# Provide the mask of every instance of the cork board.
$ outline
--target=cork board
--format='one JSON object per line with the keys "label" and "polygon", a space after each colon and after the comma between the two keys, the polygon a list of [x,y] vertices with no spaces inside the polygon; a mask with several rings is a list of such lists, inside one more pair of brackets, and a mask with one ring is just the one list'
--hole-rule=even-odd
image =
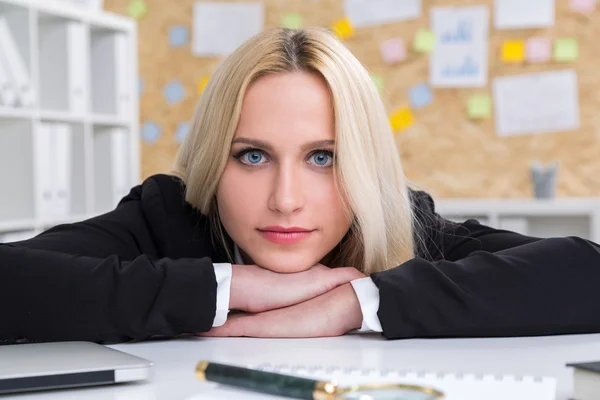
{"label": "cork board", "polygon": [[[410,52],[405,61],[391,66],[383,62],[379,48],[380,41],[402,36],[409,44],[419,28],[429,28],[429,9],[433,6],[461,6],[487,4],[490,8],[489,82],[487,87],[474,89],[434,89],[435,98],[431,105],[414,111],[415,123],[409,130],[396,135],[396,142],[403,161],[405,172],[409,179],[438,197],[531,197],[533,192],[529,167],[532,160],[559,161],[557,195],[563,197],[600,196],[600,114],[597,110],[600,99],[600,53],[597,42],[600,35],[600,10],[587,14],[576,13],[570,9],[568,0],[556,0],[556,24],[550,28],[518,30],[496,30],[493,25],[493,0],[423,0],[423,16],[419,19],[359,29],[345,43],[373,74],[380,75],[384,80],[383,96],[389,113],[409,104],[408,90],[411,86],[427,81],[429,73],[429,55]],[[191,54],[191,38],[184,47],[170,48],[168,41],[168,30],[173,25],[185,25],[192,33],[193,0],[146,0],[147,12],[138,22],[140,75],[145,85],[140,100],[141,124],[151,119],[161,127],[162,135],[152,144],[142,142],[142,174],[144,178],[152,174],[169,171],[179,145],[174,138],[179,123],[191,120],[198,99],[197,84],[204,76],[210,76],[220,60],[216,58],[197,58]],[[493,118],[475,121],[468,118],[466,110],[468,98],[474,94],[492,94],[491,83],[494,77],[555,70],[573,68],[578,73],[581,127],[576,131],[505,137],[496,135]],[[501,62],[499,55],[503,40],[526,38],[540,36],[549,38],[576,37],[579,41],[579,60],[566,64],[507,65]],[[329,26],[343,16],[343,0],[265,0],[265,27],[280,25],[285,13],[300,13],[305,25]],[[164,86],[173,79],[179,79],[185,87],[185,98],[175,105],[169,105],[163,94]],[[130,0],[105,0],[105,10],[126,15]]]}

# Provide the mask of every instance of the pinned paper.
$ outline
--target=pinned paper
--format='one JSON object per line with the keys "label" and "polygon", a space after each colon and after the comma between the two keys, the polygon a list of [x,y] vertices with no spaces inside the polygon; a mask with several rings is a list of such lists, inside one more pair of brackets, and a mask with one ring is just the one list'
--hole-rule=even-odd
{"label": "pinned paper", "polygon": [[541,37],[532,37],[527,40],[526,45],[526,57],[528,62],[533,63],[538,63],[547,62],[551,60],[552,54],[552,42],[550,39]]}
{"label": "pinned paper", "polygon": [[349,19],[355,28],[366,27],[404,21],[406,20],[419,18],[422,13],[422,9],[421,0],[344,0],[344,13]]}
{"label": "pinned paper", "polygon": [[498,136],[509,136],[536,133],[575,130],[580,127],[580,118],[577,73],[573,70],[563,70],[513,76],[496,77],[493,84],[494,112]]}
{"label": "pinned paper", "polygon": [[144,78],[139,77],[138,80],[138,96],[142,96],[144,92],[145,88],[145,83],[143,79]]}
{"label": "pinned paper", "polygon": [[336,35],[342,40],[351,37],[354,33],[354,29],[349,19],[345,18],[334,22],[332,28]]}
{"label": "pinned paper", "polygon": [[142,18],[146,15],[148,8],[145,0],[130,0],[129,4],[127,8],[127,14],[132,18],[138,20]]}
{"label": "pinned paper", "polygon": [[382,55],[383,60],[388,64],[396,63],[402,61],[406,58],[406,53],[407,53],[405,44],[403,38],[394,38],[382,42],[380,46],[380,50]]}
{"label": "pinned paper", "polygon": [[433,94],[430,88],[426,83],[422,83],[414,86],[409,90],[409,96],[411,104],[414,109],[422,108],[432,103],[433,99]]}
{"label": "pinned paper", "polygon": [[413,44],[413,48],[418,52],[426,53],[430,53],[435,48],[436,42],[436,37],[434,33],[426,29],[420,29],[416,32]]}
{"label": "pinned paper", "polygon": [[433,7],[430,12],[432,29],[437,40],[436,46],[430,57],[429,81],[433,87],[456,88],[486,86],[488,78],[489,19],[489,8],[485,6],[465,6],[463,7]]}
{"label": "pinned paper", "polygon": [[373,82],[379,91],[380,91],[383,89],[384,85],[384,78],[379,75],[371,75],[371,78]]}
{"label": "pinned paper", "polygon": [[176,130],[175,138],[177,142],[177,143],[181,144],[184,140],[187,135],[188,135],[190,128],[190,123],[188,122],[181,122],[178,126]]}
{"label": "pinned paper", "polygon": [[143,125],[141,129],[141,136],[143,140],[151,144],[155,143],[159,138],[162,134],[161,129],[155,122],[151,121],[146,121]]}
{"label": "pinned paper", "polygon": [[579,47],[577,39],[573,38],[562,38],[558,39],[554,42],[553,57],[554,61],[561,62],[567,62],[576,61],[579,56]]}
{"label": "pinned paper", "polygon": [[175,47],[181,47],[186,45],[188,41],[188,36],[189,36],[187,27],[182,25],[177,25],[169,28],[169,42],[170,46]]}
{"label": "pinned paper", "polygon": [[469,118],[474,119],[482,119],[489,118],[492,112],[491,99],[490,95],[474,95],[469,98],[468,103],[468,114]]}
{"label": "pinned paper", "polygon": [[390,121],[392,128],[394,132],[399,132],[404,130],[411,126],[414,122],[414,117],[412,112],[410,108],[406,107],[399,110],[390,117]]}
{"label": "pinned paper", "polygon": [[170,105],[174,105],[183,99],[185,95],[185,90],[183,86],[180,81],[176,80],[170,82],[164,87],[163,94]]}
{"label": "pinned paper", "polygon": [[198,81],[197,88],[197,93],[199,97],[203,92],[207,85],[209,81],[210,77],[206,76],[205,76]]}
{"label": "pinned paper", "polygon": [[519,63],[524,61],[525,55],[525,43],[521,40],[508,40],[503,42],[502,49],[502,61],[506,63]]}
{"label": "pinned paper", "polygon": [[495,27],[498,29],[513,29],[536,28],[548,27],[553,25],[555,20],[555,0],[495,0]]}
{"label": "pinned paper", "polygon": [[227,56],[249,39],[262,31],[264,26],[264,6],[262,2],[247,3],[219,2],[203,2],[194,3],[193,14],[193,21],[192,51],[195,56],[208,57]]}
{"label": "pinned paper", "polygon": [[583,13],[590,13],[594,11],[595,11],[596,7],[597,0],[569,0],[569,5],[572,11]]}
{"label": "pinned paper", "polygon": [[283,16],[282,21],[282,26],[285,28],[294,29],[298,29],[302,28],[303,24],[302,16],[299,14],[287,14]]}

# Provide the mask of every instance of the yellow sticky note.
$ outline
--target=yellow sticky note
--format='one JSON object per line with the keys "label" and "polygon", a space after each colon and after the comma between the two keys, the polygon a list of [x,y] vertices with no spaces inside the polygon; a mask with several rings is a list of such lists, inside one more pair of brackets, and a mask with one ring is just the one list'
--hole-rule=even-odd
{"label": "yellow sticky note", "polygon": [[197,93],[199,97],[203,92],[205,88],[209,81],[210,77],[207,76],[202,78],[198,81],[197,89]]}
{"label": "yellow sticky note", "polygon": [[282,21],[282,26],[285,28],[294,29],[298,29],[302,28],[303,23],[302,20],[302,16],[299,14],[287,14],[283,16]]}
{"label": "yellow sticky note", "polygon": [[430,53],[434,49],[436,42],[436,34],[426,29],[419,29],[416,34],[413,43],[413,48],[418,52],[426,53]]}
{"label": "yellow sticky note", "polygon": [[337,36],[341,39],[345,39],[351,37],[354,33],[354,29],[349,19],[345,18],[335,22],[332,26],[332,28]]}
{"label": "yellow sticky note", "polygon": [[148,8],[146,3],[145,0],[130,0],[129,4],[127,8],[127,12],[129,16],[137,20],[142,19],[140,18],[144,17],[147,12],[147,8]]}
{"label": "yellow sticky note", "polygon": [[579,56],[579,47],[577,39],[573,38],[561,38],[554,41],[553,56],[554,61],[561,62],[567,62],[576,61]]}
{"label": "yellow sticky note", "polygon": [[472,119],[482,119],[489,118],[492,112],[491,97],[488,95],[474,95],[469,98],[468,103],[468,116]]}
{"label": "yellow sticky note", "polygon": [[411,126],[414,122],[414,117],[412,112],[410,108],[404,107],[399,110],[390,117],[390,121],[392,128],[394,132],[398,132],[402,131]]}
{"label": "yellow sticky note", "polygon": [[502,46],[502,58],[503,62],[508,63],[516,63],[523,62],[525,58],[525,42],[522,40],[509,40],[504,42]]}
{"label": "yellow sticky note", "polygon": [[371,75],[371,78],[373,82],[376,86],[379,91],[380,91],[383,89],[384,83],[383,77],[382,77],[379,75]]}

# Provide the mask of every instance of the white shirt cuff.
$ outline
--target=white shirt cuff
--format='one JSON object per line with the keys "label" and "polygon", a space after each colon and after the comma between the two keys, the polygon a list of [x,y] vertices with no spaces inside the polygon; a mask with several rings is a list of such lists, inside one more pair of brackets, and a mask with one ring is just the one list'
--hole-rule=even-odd
{"label": "white shirt cuff", "polygon": [[352,284],[360,305],[363,317],[362,326],[357,332],[382,332],[382,327],[377,314],[379,307],[380,298],[379,294],[379,290],[370,277],[367,277],[354,280],[350,282]]}
{"label": "white shirt cuff", "polygon": [[226,323],[229,310],[230,293],[232,272],[232,265],[229,263],[213,263],[217,284],[216,314],[213,323],[213,327],[221,326]]}

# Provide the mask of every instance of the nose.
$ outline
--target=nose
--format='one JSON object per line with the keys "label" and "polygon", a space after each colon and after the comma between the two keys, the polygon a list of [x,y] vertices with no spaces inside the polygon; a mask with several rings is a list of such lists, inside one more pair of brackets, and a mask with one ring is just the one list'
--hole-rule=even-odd
{"label": "nose", "polygon": [[275,174],[273,178],[273,183],[271,193],[269,199],[269,209],[284,214],[291,214],[300,210],[303,208],[305,199],[304,198],[303,189],[299,169],[291,165],[280,164],[275,170]]}

